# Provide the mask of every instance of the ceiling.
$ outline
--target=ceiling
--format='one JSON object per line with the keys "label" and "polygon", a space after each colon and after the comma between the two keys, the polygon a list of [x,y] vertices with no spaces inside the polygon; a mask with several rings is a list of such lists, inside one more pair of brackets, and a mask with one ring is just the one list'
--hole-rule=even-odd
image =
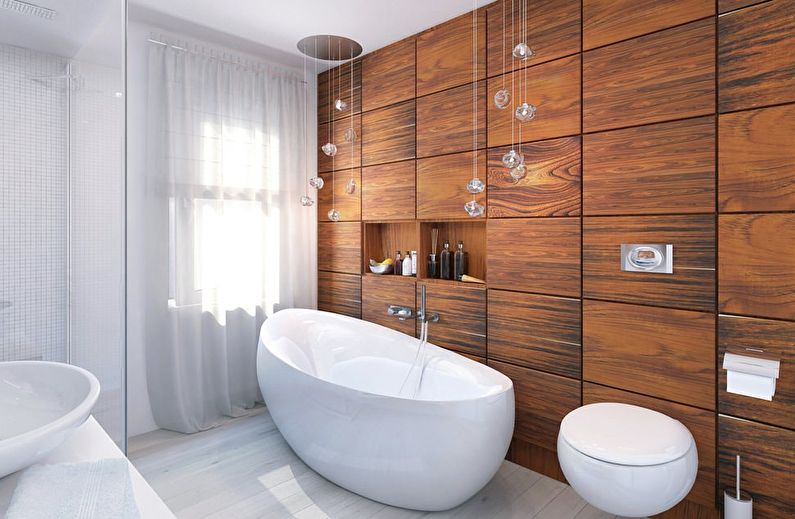
{"label": "ceiling", "polygon": [[471,10],[473,5],[482,6],[495,0],[386,0],[237,0],[230,2],[215,0],[129,0],[135,6],[204,27],[280,51],[299,65],[301,56],[296,47],[298,40],[311,34],[335,34],[349,37],[361,43],[367,53]]}

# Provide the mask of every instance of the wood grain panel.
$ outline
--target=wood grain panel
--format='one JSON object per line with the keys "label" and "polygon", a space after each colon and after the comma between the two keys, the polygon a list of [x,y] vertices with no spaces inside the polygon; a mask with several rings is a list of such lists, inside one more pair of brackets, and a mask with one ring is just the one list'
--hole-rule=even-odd
{"label": "wood grain panel", "polygon": [[526,367],[574,378],[581,378],[580,315],[580,300],[518,293],[499,290],[489,290],[488,299],[488,336],[489,358],[512,363]]}
{"label": "wood grain panel", "polygon": [[414,219],[416,215],[415,197],[416,193],[416,182],[415,160],[366,167],[362,169],[362,220],[397,220]]}
{"label": "wood grain panel", "polygon": [[[355,115],[352,121],[344,119],[330,123],[318,124],[317,155],[317,165],[319,173],[360,167],[362,126],[361,125],[361,115]],[[326,142],[331,142],[337,146],[337,154],[333,157],[327,156],[321,148]],[[358,137],[352,143],[346,141],[344,135],[346,130],[352,126]]]}
{"label": "wood grain panel", "polygon": [[318,226],[318,270],[356,274],[361,274],[361,224],[357,222],[320,222]]}
{"label": "wood grain panel", "polygon": [[696,443],[698,454],[698,474],[695,484],[686,499],[708,505],[713,506],[715,502],[716,468],[716,418],[714,412],[624,391],[586,382],[583,386],[583,405],[601,402],[616,402],[634,405],[654,410],[680,421],[692,434]]}
{"label": "wood grain panel", "polygon": [[[340,221],[357,221],[361,219],[362,181],[361,169],[349,169],[351,170],[338,171],[334,174],[330,173],[323,173],[318,175],[324,180],[324,187],[317,191],[317,211],[318,221],[329,221],[328,212],[335,206],[341,216]],[[349,195],[346,191],[346,185],[352,177],[356,183],[355,191]]]}
{"label": "wood grain panel", "polygon": [[411,308],[416,311],[415,298],[415,278],[392,275],[386,275],[364,274],[362,278],[362,319],[393,329],[411,336],[415,334],[415,324],[413,320],[400,321],[396,317],[387,315],[387,309],[389,305],[398,305]]}
{"label": "wood grain panel", "polygon": [[369,260],[374,259],[379,262],[388,257],[395,258],[397,250],[405,257],[406,252],[412,250],[418,250],[417,223],[412,221],[400,221],[402,222],[370,223],[364,223],[363,240],[362,271],[369,274]]}
{"label": "wood grain panel", "polygon": [[[420,289],[422,285],[426,286],[426,308],[428,313],[438,313],[440,318],[438,322],[430,324],[428,340],[433,344],[459,352],[486,358],[486,288],[481,286],[465,285],[460,283],[420,280],[417,284],[416,299],[420,301]],[[416,322],[418,332],[420,322]]]}
{"label": "wood grain panel", "polygon": [[657,31],[716,14],[714,0],[656,0],[652,2],[638,2],[634,0],[583,0],[583,42],[586,50]]}
{"label": "wood grain panel", "polygon": [[361,317],[361,276],[341,273],[318,271],[318,310],[337,313],[357,318]]}
{"label": "wood grain panel", "polygon": [[366,166],[415,158],[415,101],[411,100],[399,104],[365,113],[362,119],[362,163]]}
{"label": "wood grain panel", "polygon": [[702,213],[715,211],[715,117],[697,118],[587,135],[583,137],[583,155],[584,183],[583,202],[585,215],[659,214],[672,213]]}
{"label": "wood grain panel", "polygon": [[792,495],[795,484],[795,431],[787,430],[720,415],[719,420],[719,479],[721,488],[733,488],[735,477],[735,455],[742,456],[742,488],[754,497],[753,515],[755,519],[779,519],[787,517],[795,517],[795,500]]}
{"label": "wood grain panel", "polygon": [[[719,383],[719,412],[726,414],[789,428],[795,429],[795,352],[795,322],[775,321],[723,315],[719,317],[719,357],[718,361]],[[780,360],[780,377],[777,381],[775,394],[771,402],[726,392],[726,371],[722,369],[723,355],[727,352],[753,357]]]}
{"label": "wood grain panel", "polygon": [[638,125],[709,114],[715,110],[715,25],[714,20],[703,20],[584,53],[583,76],[583,131],[590,132],[633,125]]}
{"label": "wood grain panel", "polygon": [[489,287],[538,293],[543,294],[576,297],[580,297],[580,218],[561,218],[505,219],[488,220],[487,229],[487,252],[488,280]]}
{"label": "wood grain panel", "polygon": [[795,3],[790,0],[774,0],[734,12],[720,17],[718,23],[719,111],[724,112],[795,101],[795,31]]}
{"label": "wood grain panel", "polygon": [[519,465],[562,482],[567,483],[564,475],[560,467],[556,451],[544,449],[526,441],[513,437],[506,459]]}
{"label": "wood grain panel", "polygon": [[[417,141],[417,157],[426,157],[484,148],[486,144],[486,82],[482,81],[477,83],[476,93],[471,84],[447,90],[417,99]],[[477,107],[473,106],[473,95],[477,95]]]}
{"label": "wood grain panel", "polygon": [[[580,55],[541,64],[527,71],[520,71],[488,79],[488,147],[509,145],[513,142],[527,142],[577,134],[581,132],[580,95]],[[514,118],[515,107],[523,101],[538,107],[535,117],[529,121],[521,123]],[[498,109],[492,101],[494,94],[503,87],[511,92],[511,105],[503,110]]]}
{"label": "wood grain panel", "polygon": [[719,209],[726,212],[739,211],[795,211],[795,105],[780,106],[721,115],[719,121]]}
{"label": "wood grain panel", "polygon": [[525,368],[489,359],[488,365],[506,375],[513,381],[514,387],[516,413],[515,417],[514,438],[522,440],[552,452],[556,452],[557,436],[561,420],[571,411],[581,405],[581,381]]}
{"label": "wood grain panel", "polygon": [[585,380],[711,410],[715,410],[715,316],[707,313],[586,300],[583,303],[583,376]]}
{"label": "wood grain panel", "polygon": [[527,177],[517,181],[512,178],[509,171],[502,163],[502,157],[511,147],[493,148],[488,151],[488,214],[489,218],[512,217],[555,216],[575,216],[580,214],[581,184],[581,137],[570,137],[519,145],[516,149],[524,156],[527,169]]}
{"label": "wood grain panel", "polygon": [[[486,150],[482,150],[475,152],[468,152],[450,155],[421,159],[417,160],[417,219],[445,219],[468,218],[464,205],[474,197],[467,191],[467,183],[473,176],[473,169],[476,169],[477,176],[484,181],[486,180]],[[479,203],[486,205],[488,193],[484,192],[474,196]],[[485,214],[480,218],[485,218]]]}
{"label": "wood grain panel", "polygon": [[404,101],[415,97],[415,83],[416,77],[415,48],[416,38],[410,37],[369,53],[363,58],[362,73],[362,83],[363,109],[367,111]]}
{"label": "wood grain panel", "polygon": [[765,2],[770,0],[718,0],[718,12],[723,13],[747,7],[756,4]]}
{"label": "wood grain panel", "polygon": [[[641,304],[710,311],[715,308],[715,234],[714,215],[685,215],[679,216],[618,217],[586,217],[583,223],[583,293],[585,297]],[[673,244],[673,274],[621,271],[620,244]]]}
{"label": "wood grain panel", "polygon": [[719,221],[719,307],[721,312],[774,318],[795,319],[795,254],[795,214],[743,215],[720,215]]}
{"label": "wood grain panel", "polygon": [[[488,73],[489,77],[578,53],[580,49],[580,0],[529,0],[525,2],[526,12],[523,21],[520,14],[522,3],[503,0],[491,4],[487,7]],[[512,55],[513,46],[522,39],[521,32],[522,22],[526,30],[527,44],[534,52],[533,56],[524,61],[515,59]]]}
{"label": "wood grain panel", "polygon": [[[325,123],[333,120],[349,118],[352,110],[354,114],[361,113],[362,61],[358,59],[352,63],[345,63],[321,73],[317,76],[318,101],[317,105],[318,123]],[[346,109],[341,111],[335,108],[336,99],[341,99],[347,103]],[[354,79],[353,90],[351,95],[351,74],[352,70]]]}
{"label": "wood grain panel", "polygon": [[[430,253],[436,253],[438,258],[446,240],[450,242],[450,251],[455,251],[458,241],[462,241],[467,255],[467,274],[480,279],[486,279],[486,221],[482,219],[469,219],[461,221],[431,222],[424,222],[420,224],[420,257],[425,260],[420,262],[419,269],[421,277],[427,278],[427,260]],[[432,250],[432,228],[437,228],[439,233],[436,251]],[[451,258],[451,273],[453,267]],[[439,280],[443,283],[447,282]]]}
{"label": "wood grain panel", "polygon": [[485,29],[485,10],[481,9],[476,13],[477,63],[473,65],[473,14],[470,12],[431,28],[418,35],[416,47],[417,58],[417,82],[416,86],[417,96],[422,96],[471,82],[475,77],[479,80],[485,77],[486,46]]}

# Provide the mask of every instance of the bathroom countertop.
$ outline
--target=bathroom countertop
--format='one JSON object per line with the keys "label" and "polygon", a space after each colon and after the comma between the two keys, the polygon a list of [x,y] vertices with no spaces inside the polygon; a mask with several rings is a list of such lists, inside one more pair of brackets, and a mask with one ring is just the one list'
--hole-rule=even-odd
{"label": "bathroom countertop", "polygon": [[[65,442],[46,457],[41,463],[72,463],[97,460],[107,458],[124,458],[123,453],[92,416]],[[175,517],[160,498],[149,485],[133,465],[128,461],[132,483],[137,505],[142,518],[163,519]],[[0,479],[0,517],[4,516],[8,507],[20,473],[15,473]]]}

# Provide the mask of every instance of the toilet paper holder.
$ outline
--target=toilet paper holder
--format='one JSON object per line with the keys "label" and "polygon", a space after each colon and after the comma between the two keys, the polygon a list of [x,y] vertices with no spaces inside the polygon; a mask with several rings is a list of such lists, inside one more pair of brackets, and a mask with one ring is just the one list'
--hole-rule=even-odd
{"label": "toilet paper holder", "polygon": [[725,352],[722,368],[727,371],[727,392],[771,401],[775,393],[776,381],[779,377],[780,369],[780,361],[747,356]]}

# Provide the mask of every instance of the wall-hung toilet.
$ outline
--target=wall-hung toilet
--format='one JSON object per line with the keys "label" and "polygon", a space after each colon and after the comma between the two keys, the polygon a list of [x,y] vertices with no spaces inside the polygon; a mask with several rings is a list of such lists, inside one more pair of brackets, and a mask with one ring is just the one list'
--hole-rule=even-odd
{"label": "wall-hung toilet", "polygon": [[562,421],[557,442],[558,457],[564,474],[572,488],[584,499],[594,506],[612,514],[630,517],[650,516],[667,510],[682,500],[693,486],[698,468],[697,451],[693,436],[682,423],[659,412],[636,406],[617,403],[598,403],[583,406],[569,413]]}

